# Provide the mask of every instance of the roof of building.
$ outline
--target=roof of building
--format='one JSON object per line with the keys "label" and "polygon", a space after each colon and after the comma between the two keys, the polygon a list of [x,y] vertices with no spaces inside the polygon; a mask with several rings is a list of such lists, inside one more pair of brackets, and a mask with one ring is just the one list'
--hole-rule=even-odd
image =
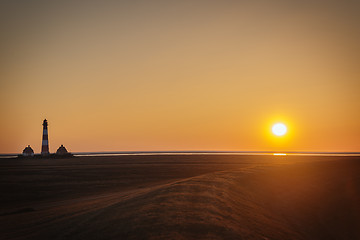
{"label": "roof of building", "polygon": [[67,154],[68,152],[64,146],[62,145],[57,149],[56,154],[62,155],[63,154]]}
{"label": "roof of building", "polygon": [[34,152],[32,148],[31,148],[29,144],[23,151],[23,154],[33,154]]}

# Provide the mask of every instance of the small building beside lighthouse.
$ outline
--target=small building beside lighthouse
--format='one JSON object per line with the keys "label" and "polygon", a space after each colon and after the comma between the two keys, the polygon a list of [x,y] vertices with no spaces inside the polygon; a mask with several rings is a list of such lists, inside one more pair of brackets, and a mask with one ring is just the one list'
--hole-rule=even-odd
{"label": "small building beside lighthouse", "polygon": [[32,157],[34,156],[34,152],[32,148],[31,148],[29,144],[23,151],[22,155],[25,157]]}
{"label": "small building beside lighthouse", "polygon": [[56,155],[63,156],[69,154],[66,148],[62,145],[57,149],[56,154]]}
{"label": "small building beside lighthouse", "polygon": [[73,157],[73,155],[69,152],[67,150],[62,144],[57,150],[55,155],[53,156],[56,158],[64,158]]}

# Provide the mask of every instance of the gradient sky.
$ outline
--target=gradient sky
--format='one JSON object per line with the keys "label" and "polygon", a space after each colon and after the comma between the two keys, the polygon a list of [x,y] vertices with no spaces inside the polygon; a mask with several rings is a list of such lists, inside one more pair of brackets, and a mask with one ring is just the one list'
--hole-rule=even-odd
{"label": "gradient sky", "polygon": [[[19,153],[29,144],[40,153],[43,119],[48,118],[50,151],[54,152],[63,143],[70,151],[155,150],[197,150],[360,151],[360,5],[358,1],[236,1],[227,0],[209,1],[28,1],[1,1],[0,6],[0,153]],[[288,125],[289,133],[284,137],[273,137],[269,130],[274,122],[283,122]]]}

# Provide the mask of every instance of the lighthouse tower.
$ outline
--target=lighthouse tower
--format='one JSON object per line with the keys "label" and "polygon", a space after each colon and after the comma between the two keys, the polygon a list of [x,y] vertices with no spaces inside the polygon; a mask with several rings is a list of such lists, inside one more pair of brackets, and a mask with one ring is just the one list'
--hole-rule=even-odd
{"label": "lighthouse tower", "polygon": [[48,124],[46,118],[43,122],[43,133],[42,144],[41,155],[49,155],[49,151],[48,136],[48,130],[47,128]]}

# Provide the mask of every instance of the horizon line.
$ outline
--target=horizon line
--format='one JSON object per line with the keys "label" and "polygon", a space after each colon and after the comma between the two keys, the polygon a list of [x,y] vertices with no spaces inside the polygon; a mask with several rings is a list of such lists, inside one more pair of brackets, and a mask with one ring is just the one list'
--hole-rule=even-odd
{"label": "horizon line", "polygon": [[[232,153],[237,154],[270,154],[274,153],[297,154],[330,154],[328,155],[337,154],[342,154],[346,155],[351,154],[355,154],[360,155],[360,152],[356,152],[334,151],[267,151],[269,150],[263,151],[208,151],[194,150],[192,151],[110,151],[88,152],[70,152],[71,154],[76,155],[89,155],[102,154],[106,155],[115,154],[151,154],[169,154],[174,153],[179,154],[183,153],[185,154],[189,153],[189,154],[193,153],[198,154],[209,154],[213,153],[215,154],[219,153],[230,154]],[[8,157],[22,155],[21,153],[10,153],[6,154],[0,154],[0,157]]]}

